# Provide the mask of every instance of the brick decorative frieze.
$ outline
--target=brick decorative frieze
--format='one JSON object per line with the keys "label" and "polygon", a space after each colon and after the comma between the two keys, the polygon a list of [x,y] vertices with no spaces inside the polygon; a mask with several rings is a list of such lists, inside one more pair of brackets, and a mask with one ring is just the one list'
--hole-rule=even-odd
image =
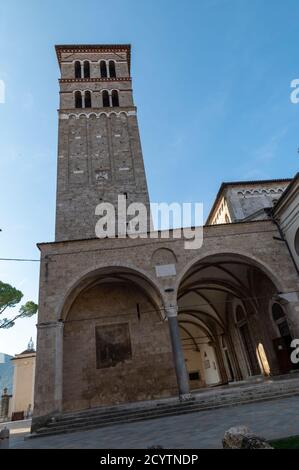
{"label": "brick decorative frieze", "polygon": [[264,194],[279,194],[283,193],[284,189],[285,188],[279,187],[271,187],[269,188],[259,188],[245,189],[241,189],[237,191],[238,196],[239,195],[248,196],[254,196]]}

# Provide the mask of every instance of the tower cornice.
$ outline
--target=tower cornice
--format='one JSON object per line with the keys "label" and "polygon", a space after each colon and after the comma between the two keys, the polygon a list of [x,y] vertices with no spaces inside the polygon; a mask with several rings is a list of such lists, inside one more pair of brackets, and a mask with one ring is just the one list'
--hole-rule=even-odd
{"label": "tower cornice", "polygon": [[99,52],[103,53],[108,52],[106,53],[113,52],[127,52],[128,67],[130,73],[131,51],[131,44],[124,44],[116,45],[118,44],[89,45],[73,45],[56,45],[55,48],[58,61],[60,68],[61,66],[62,57],[61,54],[64,53],[94,53]]}
{"label": "tower cornice", "polygon": [[108,77],[102,78],[99,77],[95,78],[83,78],[79,79],[77,78],[59,79],[59,83],[71,83],[78,82],[82,83],[95,82],[109,82],[128,81],[132,81],[131,77],[116,77],[112,78]]}

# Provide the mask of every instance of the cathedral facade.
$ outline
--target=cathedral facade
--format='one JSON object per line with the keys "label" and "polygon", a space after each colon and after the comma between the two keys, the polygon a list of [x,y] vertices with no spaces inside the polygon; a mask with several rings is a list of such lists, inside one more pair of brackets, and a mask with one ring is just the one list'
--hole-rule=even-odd
{"label": "cathedral facade", "polygon": [[260,377],[287,373],[296,367],[290,360],[292,338],[299,338],[299,226],[298,175],[293,179],[223,183],[203,230],[203,244],[199,249],[187,250],[183,239],[157,232],[155,237],[119,237],[99,239],[95,235],[96,216],[95,208],[101,201],[116,206],[119,195],[123,196],[127,204],[141,202],[149,209],[149,200],[130,74],[130,45],[63,45],[55,47],[61,72],[57,180],[56,231],[55,241],[38,245],[41,253],[40,288],[34,413],[32,429],[38,429],[51,417],[65,412],[172,396],[187,400],[193,390]]}

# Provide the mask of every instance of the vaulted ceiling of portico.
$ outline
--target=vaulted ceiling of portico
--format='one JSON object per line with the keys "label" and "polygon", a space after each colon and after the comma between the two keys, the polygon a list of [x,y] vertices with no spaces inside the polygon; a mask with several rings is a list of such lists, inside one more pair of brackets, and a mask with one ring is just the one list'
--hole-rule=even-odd
{"label": "vaulted ceiling of portico", "polygon": [[227,311],[234,298],[243,301],[248,301],[253,305],[257,305],[256,293],[254,290],[256,285],[253,281],[265,276],[260,269],[246,260],[228,255],[215,255],[195,264],[186,274],[181,284],[178,294],[179,315],[187,313],[192,314],[200,318],[205,325],[209,325],[209,329],[218,331],[225,329],[226,325]]}

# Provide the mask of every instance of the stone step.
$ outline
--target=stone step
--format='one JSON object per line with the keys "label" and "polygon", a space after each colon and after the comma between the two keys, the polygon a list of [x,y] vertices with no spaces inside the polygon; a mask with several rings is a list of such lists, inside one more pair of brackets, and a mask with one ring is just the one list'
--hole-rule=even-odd
{"label": "stone step", "polygon": [[134,413],[140,410],[144,411],[155,409],[163,410],[174,409],[193,407],[195,403],[198,405],[203,404],[203,405],[218,401],[230,401],[239,398],[237,397],[259,396],[270,393],[274,394],[277,393],[284,393],[288,391],[296,391],[299,387],[284,387],[272,388],[270,392],[268,387],[261,388],[257,391],[256,389],[250,390],[247,389],[233,393],[217,393],[214,395],[208,394],[210,395],[203,399],[193,397],[193,400],[185,402],[180,402],[176,400],[172,402],[160,403],[152,404],[148,406],[141,406],[138,404],[129,407],[121,406],[120,407],[116,406],[108,408],[92,408],[88,410],[78,411],[80,412],[65,413],[61,416],[57,417],[56,422],[66,422],[76,420],[83,418],[99,416],[100,417],[127,414]]}
{"label": "stone step", "polygon": [[145,420],[178,415],[187,414],[193,412],[207,411],[213,409],[222,408],[228,406],[235,406],[248,403],[277,399],[281,398],[285,398],[289,396],[294,396],[294,393],[290,393],[279,396],[273,397],[273,395],[257,399],[246,400],[235,402],[228,404],[221,404],[199,407],[196,409],[188,411],[189,410],[173,411],[168,413],[164,413],[154,414],[146,416],[142,415],[128,418],[116,419],[112,421],[107,420],[107,422],[97,421],[93,423],[87,422],[85,424],[79,425],[66,426],[63,428],[55,428],[51,429],[45,428],[40,430],[36,435],[32,435],[32,437],[56,435],[58,434],[89,430],[103,427],[112,426],[117,424],[121,424],[132,423]]}
{"label": "stone step", "polygon": [[290,388],[283,390],[260,390],[259,393],[236,394],[227,396],[218,396],[216,400],[195,401],[184,403],[179,403],[168,406],[165,404],[162,408],[159,406],[144,408],[138,408],[123,410],[120,414],[115,409],[113,414],[106,413],[102,409],[100,414],[95,415],[91,415],[89,411],[87,416],[81,412],[79,417],[74,415],[73,420],[70,416],[65,420],[65,416],[43,428],[40,428],[36,433],[31,435],[30,437],[46,436],[64,433],[67,433],[110,426],[125,423],[131,423],[151,419],[170,416],[186,414],[200,411],[261,401],[277,399],[295,395],[299,395],[299,391],[298,387]]}
{"label": "stone step", "polygon": [[210,403],[238,401],[241,396],[241,399],[253,396],[259,397],[270,393],[274,396],[276,394],[280,394],[288,392],[297,392],[298,387],[279,388],[269,391],[269,388],[265,388],[258,390],[248,390],[240,391],[237,393],[221,393],[211,396],[211,395],[202,400],[198,398],[187,402],[182,402],[176,401],[172,403],[156,404],[153,406],[142,407],[137,405],[135,407],[125,408],[111,407],[110,409],[102,408],[95,408],[75,413],[66,413],[56,419],[55,423],[49,423],[49,426],[76,421],[77,422],[89,418],[101,417],[102,418],[127,415],[134,414],[139,411],[144,412],[155,410],[159,410],[160,412],[173,409],[176,410],[193,408],[194,406],[209,405]]}

